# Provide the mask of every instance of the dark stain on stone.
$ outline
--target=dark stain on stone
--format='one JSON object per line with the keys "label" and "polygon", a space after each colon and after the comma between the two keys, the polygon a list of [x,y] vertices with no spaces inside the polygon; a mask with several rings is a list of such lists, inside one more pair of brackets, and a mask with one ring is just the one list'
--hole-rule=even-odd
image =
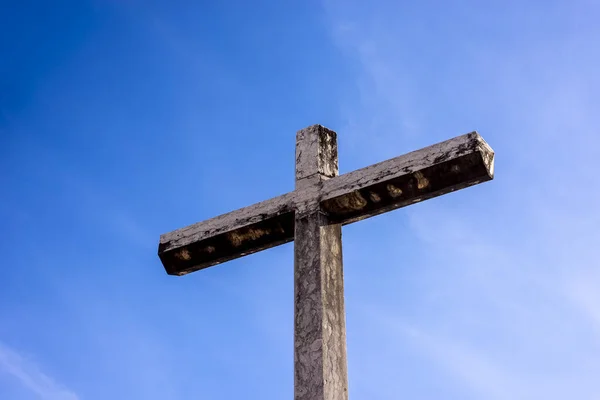
{"label": "dark stain on stone", "polygon": [[445,153],[438,156],[434,159],[434,164],[442,163],[443,162],[450,158],[450,154],[449,153]]}
{"label": "dark stain on stone", "polygon": [[318,124],[318,132],[320,145],[319,146],[320,151],[318,153],[320,170],[319,172],[329,177],[337,176],[338,166],[337,133]]}

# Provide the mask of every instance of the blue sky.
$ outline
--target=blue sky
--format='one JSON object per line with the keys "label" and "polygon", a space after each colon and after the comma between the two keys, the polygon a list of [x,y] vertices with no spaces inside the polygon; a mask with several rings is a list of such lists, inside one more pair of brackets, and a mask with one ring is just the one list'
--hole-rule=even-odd
{"label": "blue sky", "polygon": [[338,131],[342,173],[474,130],[478,130],[496,151],[496,180],[343,228],[350,391],[352,399],[598,399],[600,362],[600,192],[596,166],[600,155],[600,24],[600,4],[596,1],[473,1],[367,2],[332,0],[295,2],[37,1],[3,2],[0,13],[0,236],[0,400],[179,399],[280,399],[292,397],[293,244],[286,245],[183,277],[167,277],[156,255],[159,234],[293,190],[295,131],[318,122]]}

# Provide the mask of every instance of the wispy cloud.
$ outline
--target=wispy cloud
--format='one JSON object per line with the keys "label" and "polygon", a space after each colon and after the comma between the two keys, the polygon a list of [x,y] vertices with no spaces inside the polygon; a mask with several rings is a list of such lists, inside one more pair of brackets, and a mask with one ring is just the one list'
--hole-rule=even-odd
{"label": "wispy cloud", "polygon": [[595,329],[598,342],[600,345],[600,292],[599,288],[600,278],[600,272],[594,268],[586,271],[582,271],[566,283],[566,295],[578,308],[584,318],[586,318]]}
{"label": "wispy cloud", "polygon": [[370,315],[378,325],[394,335],[396,339],[400,337],[412,347],[416,348],[436,365],[449,372],[453,379],[457,379],[470,393],[478,398],[495,399],[521,398],[516,394],[524,392],[516,376],[503,369],[501,365],[495,361],[485,352],[459,340],[444,337],[424,330],[418,327],[403,322],[398,318],[371,310]]}
{"label": "wispy cloud", "polygon": [[0,341],[0,372],[9,375],[17,381],[24,387],[37,395],[40,399],[47,400],[78,400],[79,396],[50,377],[43,372],[38,364],[19,353]]}

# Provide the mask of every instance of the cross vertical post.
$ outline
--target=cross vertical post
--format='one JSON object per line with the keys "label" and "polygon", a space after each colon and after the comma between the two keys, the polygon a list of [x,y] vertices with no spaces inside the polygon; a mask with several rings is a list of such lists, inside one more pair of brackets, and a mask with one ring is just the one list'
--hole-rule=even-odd
{"label": "cross vertical post", "polygon": [[[348,400],[348,392],[342,253],[341,224],[331,222],[317,198],[296,210],[294,235],[295,239],[294,276],[294,400]],[[325,181],[338,175],[337,137],[335,132],[317,124],[297,132],[296,148],[296,191],[313,186],[319,187]]]}

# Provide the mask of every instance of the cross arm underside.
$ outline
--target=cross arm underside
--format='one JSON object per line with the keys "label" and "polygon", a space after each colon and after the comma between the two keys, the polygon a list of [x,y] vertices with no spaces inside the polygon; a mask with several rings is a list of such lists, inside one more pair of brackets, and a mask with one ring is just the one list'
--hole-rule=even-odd
{"label": "cross arm underside", "polygon": [[182,275],[291,241],[294,237],[295,214],[318,205],[333,223],[347,224],[385,212],[493,179],[494,152],[478,133],[473,132],[368,167],[332,178],[318,185],[307,187],[162,235],[159,246],[159,256],[168,274]]}

